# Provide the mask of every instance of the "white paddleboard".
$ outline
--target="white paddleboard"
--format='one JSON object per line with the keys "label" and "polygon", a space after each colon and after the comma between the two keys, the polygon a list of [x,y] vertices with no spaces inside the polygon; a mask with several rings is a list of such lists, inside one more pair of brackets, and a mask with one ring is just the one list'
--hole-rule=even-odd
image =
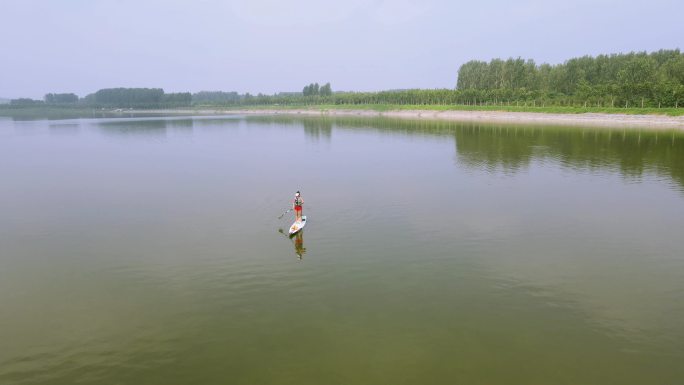
{"label": "white paddleboard", "polygon": [[306,224],[307,218],[306,216],[302,216],[302,218],[301,222],[294,222],[292,225],[289,230],[289,234],[292,235],[300,231],[304,228]]}

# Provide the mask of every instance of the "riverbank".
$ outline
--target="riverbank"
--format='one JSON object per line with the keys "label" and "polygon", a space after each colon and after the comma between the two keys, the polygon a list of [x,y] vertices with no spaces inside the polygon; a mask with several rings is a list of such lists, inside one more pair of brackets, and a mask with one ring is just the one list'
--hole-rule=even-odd
{"label": "riverbank", "polygon": [[424,119],[509,124],[528,124],[627,128],[669,129],[684,130],[684,116],[674,116],[650,114],[586,113],[562,113],[506,111],[488,110],[455,110],[447,109],[443,110],[421,109],[389,109],[385,110],[366,108],[344,108],[324,106],[305,108],[262,108],[220,109],[186,109],[164,110],[145,110],[127,111],[142,114],[197,114],[204,115],[227,114],[263,115],[328,116],[384,117],[408,119]]}
{"label": "riverbank", "polygon": [[647,109],[621,109],[575,108],[561,107],[551,108],[476,106],[420,106],[386,105],[321,105],[317,106],[286,106],[208,107],[144,110],[122,109],[44,108],[10,109],[0,109],[0,115],[23,119],[67,119],[85,117],[119,117],[135,115],[221,115],[230,114],[253,115],[267,115],[365,117],[381,117],[411,119],[423,119],[506,124],[526,124],[597,127],[679,130],[684,131],[684,109],[665,109],[661,110]]}

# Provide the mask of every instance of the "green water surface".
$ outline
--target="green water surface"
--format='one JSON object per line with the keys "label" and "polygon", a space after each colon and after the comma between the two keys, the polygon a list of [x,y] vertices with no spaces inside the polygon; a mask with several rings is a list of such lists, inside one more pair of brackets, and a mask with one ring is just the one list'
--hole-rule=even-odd
{"label": "green water surface", "polygon": [[[422,121],[224,116],[220,117],[146,117],[19,121],[0,119],[0,384],[490,384],[684,384],[684,136],[672,132],[492,125]],[[301,189],[309,222],[299,239],[285,236],[293,214],[277,219]]]}

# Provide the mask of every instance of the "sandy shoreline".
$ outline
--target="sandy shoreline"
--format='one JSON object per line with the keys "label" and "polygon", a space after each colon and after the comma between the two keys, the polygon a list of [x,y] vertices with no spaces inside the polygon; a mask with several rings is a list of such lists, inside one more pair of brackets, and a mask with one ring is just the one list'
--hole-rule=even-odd
{"label": "sandy shoreline", "polygon": [[607,114],[598,113],[568,114],[521,112],[491,111],[470,111],[448,110],[444,111],[428,110],[392,110],[386,111],[362,110],[330,109],[326,110],[318,109],[252,109],[230,110],[211,109],[199,110],[184,110],[141,110],[131,111],[136,113],[167,114],[230,115],[238,114],[247,115],[341,116],[370,117],[385,117],[409,119],[424,119],[509,124],[530,124],[626,128],[641,128],[677,130],[684,130],[684,116],[648,115]]}

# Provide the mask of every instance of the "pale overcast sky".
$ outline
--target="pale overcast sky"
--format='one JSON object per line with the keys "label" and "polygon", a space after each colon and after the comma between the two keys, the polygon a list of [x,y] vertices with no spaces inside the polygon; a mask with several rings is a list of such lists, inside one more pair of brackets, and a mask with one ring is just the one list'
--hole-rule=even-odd
{"label": "pale overcast sky", "polygon": [[469,60],[516,57],[531,58],[538,62],[558,63],[575,56],[684,47],[684,0],[625,1],[609,0],[548,1],[530,0],[503,1],[391,0],[186,0],[0,0],[0,97],[41,97],[48,92],[73,92],[81,96],[106,87],[162,87],[166,92],[212,90],[271,93],[281,91],[299,91],[309,82],[331,82],[334,90],[373,90],[407,88],[454,88],[459,65]]}

